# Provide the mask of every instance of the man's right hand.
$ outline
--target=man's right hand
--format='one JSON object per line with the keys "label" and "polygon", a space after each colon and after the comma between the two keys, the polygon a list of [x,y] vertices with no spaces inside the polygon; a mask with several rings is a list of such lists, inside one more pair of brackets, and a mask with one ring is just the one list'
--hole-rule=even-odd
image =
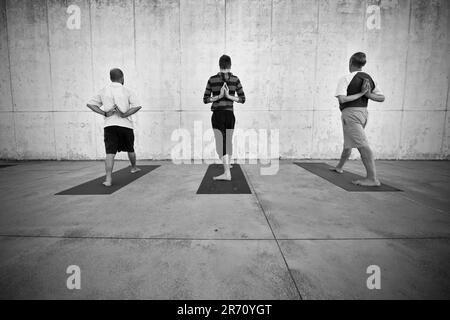
{"label": "man's right hand", "polygon": [[116,111],[114,108],[112,109],[107,112],[105,112],[105,117],[111,117]]}
{"label": "man's right hand", "polygon": [[371,90],[371,86],[369,80],[367,79],[365,79],[362,86],[362,91],[360,92],[364,94],[364,95],[368,94]]}

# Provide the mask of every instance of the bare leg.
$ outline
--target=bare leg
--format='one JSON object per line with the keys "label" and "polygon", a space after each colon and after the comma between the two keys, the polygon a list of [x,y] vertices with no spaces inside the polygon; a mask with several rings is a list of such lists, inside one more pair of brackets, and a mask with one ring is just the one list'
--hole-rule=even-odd
{"label": "bare leg", "polygon": [[112,170],[113,172],[115,154],[107,154],[105,160],[106,179],[104,183],[102,184],[108,187],[112,185]]}
{"label": "bare leg", "polygon": [[136,153],[134,152],[128,152],[128,157],[131,164],[132,170],[131,168],[131,173],[135,173],[140,171],[142,169],[137,168],[136,165]]}
{"label": "bare leg", "polygon": [[347,161],[351,155],[352,149],[348,148],[344,148],[342,153],[341,156],[340,160],[338,164],[335,168],[331,168],[330,170],[334,171],[341,174],[344,172],[343,169],[344,166]]}
{"label": "bare leg", "polygon": [[375,165],[374,156],[372,151],[369,146],[364,147],[358,148],[359,152],[360,152],[363,163],[366,169],[367,175],[365,179],[361,180],[354,181],[353,183],[358,185],[365,186],[380,186],[381,184],[379,180],[377,178]]}
{"label": "bare leg", "polygon": [[230,156],[228,155],[224,155],[222,159],[224,168],[224,174],[213,178],[214,180],[219,181],[231,181],[230,159]]}

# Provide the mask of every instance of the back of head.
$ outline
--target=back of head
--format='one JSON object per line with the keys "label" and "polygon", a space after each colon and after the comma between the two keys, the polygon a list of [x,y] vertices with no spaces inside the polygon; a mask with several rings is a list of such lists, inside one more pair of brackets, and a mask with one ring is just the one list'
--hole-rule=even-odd
{"label": "back of head", "polygon": [[112,82],[122,82],[124,76],[123,72],[119,69],[117,68],[115,68],[110,70],[110,78]]}
{"label": "back of head", "polygon": [[222,55],[219,60],[219,65],[220,69],[225,70],[231,69],[231,58],[227,55]]}
{"label": "back of head", "polygon": [[365,66],[367,62],[366,55],[366,54],[362,52],[358,52],[353,55],[352,56],[350,60],[350,64],[358,68],[361,68]]}

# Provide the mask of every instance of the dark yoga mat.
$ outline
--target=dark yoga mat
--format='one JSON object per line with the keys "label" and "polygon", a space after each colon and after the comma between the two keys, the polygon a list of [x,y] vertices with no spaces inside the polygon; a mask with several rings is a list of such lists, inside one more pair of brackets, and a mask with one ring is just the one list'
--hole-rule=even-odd
{"label": "dark yoga mat", "polygon": [[209,166],[207,171],[196,194],[250,194],[252,193],[240,166],[236,164],[234,164],[231,170],[232,177],[232,181],[214,181],[213,177],[223,174],[223,166],[214,164]]}
{"label": "dark yoga mat", "polygon": [[125,168],[115,172],[113,172],[113,185],[110,187],[106,187],[102,184],[105,180],[105,176],[95,179],[77,186],[61,192],[55,195],[109,195],[124,187],[143,176],[159,167],[160,166],[138,166],[142,170],[139,172],[134,174],[130,173],[130,167]]}
{"label": "dark yoga mat", "polygon": [[332,167],[324,163],[295,163],[295,164],[312,173],[347,191],[352,192],[401,192],[402,190],[398,189],[382,183],[381,187],[367,187],[354,185],[352,182],[353,181],[365,178],[359,175],[346,171],[342,174],[341,174],[328,170]]}
{"label": "dark yoga mat", "polygon": [[14,166],[16,165],[0,165],[0,169]]}

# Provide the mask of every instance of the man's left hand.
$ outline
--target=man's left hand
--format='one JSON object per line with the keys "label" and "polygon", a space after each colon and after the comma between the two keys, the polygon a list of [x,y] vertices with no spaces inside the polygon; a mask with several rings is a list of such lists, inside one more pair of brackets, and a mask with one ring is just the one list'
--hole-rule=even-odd
{"label": "man's left hand", "polygon": [[114,109],[117,114],[122,118],[123,118],[127,117],[125,115],[125,113],[124,113],[119,109],[117,105],[115,105]]}

